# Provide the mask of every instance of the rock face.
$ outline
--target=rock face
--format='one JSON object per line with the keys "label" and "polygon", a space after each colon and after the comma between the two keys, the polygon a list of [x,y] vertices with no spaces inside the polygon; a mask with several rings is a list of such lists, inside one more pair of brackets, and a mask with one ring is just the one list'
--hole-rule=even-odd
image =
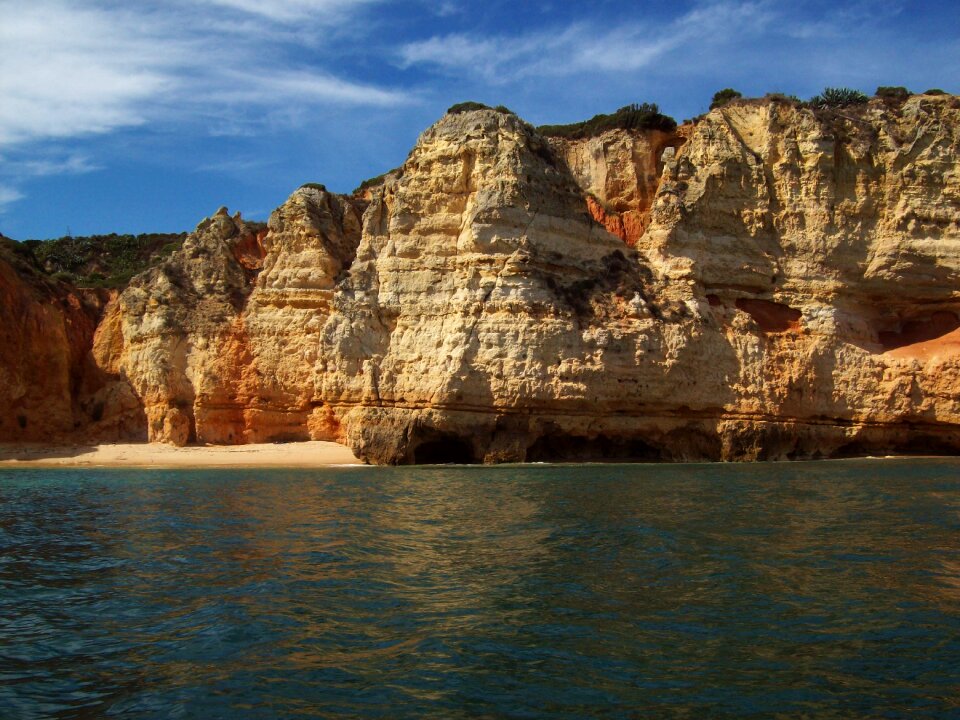
{"label": "rock face", "polygon": [[91,351],[97,326],[110,295],[106,292],[82,291],[48,279],[37,268],[16,253],[14,243],[0,236],[0,403],[0,441],[43,442],[85,439],[117,440],[145,439],[142,406],[131,388],[92,360]]}
{"label": "rock face", "polygon": [[612,130],[598,136],[575,140],[548,138],[553,151],[565,164],[585,194],[588,210],[593,218],[631,247],[635,246],[649,225],[651,209],[658,189],[663,166],[662,157],[666,148],[678,148],[685,140],[684,134],[653,130],[641,133]]}
{"label": "rock face", "polygon": [[717,426],[723,458],[783,457],[913,451],[954,453],[958,447],[960,380],[955,331],[960,325],[958,297],[960,264],[960,116],[957,99],[918,96],[896,111],[874,103],[856,116],[840,112],[821,117],[782,103],[741,103],[713,112],[697,125],[678,157],[667,165],[642,252],[659,277],[664,296],[693,305],[725,345],[710,355],[711,365],[725,372],[728,398]]}
{"label": "rock face", "polygon": [[907,452],[958,452],[960,442],[960,102],[949,96],[914,96],[898,109],[875,102],[855,110],[816,112],[778,101],[743,101],[724,106],[674,134],[617,130],[583,140],[545,139],[512,114],[487,109],[447,115],[423,134],[403,166],[357,200],[304,186],[274,213],[264,234],[223,211],[203,222],[168,263],[137,278],[105,311],[88,357],[102,377],[100,393],[132,388],[151,441],[228,443],[305,439],[339,439],[371,463],[590,459],[745,460]]}
{"label": "rock face", "polygon": [[203,221],[168,262],[135,279],[107,314],[120,329],[107,365],[122,368],[144,403],[150,440],[181,445],[190,442],[225,444],[310,438],[309,428],[327,422],[317,412],[314,366],[318,356],[320,332],[329,312],[334,285],[349,265],[360,237],[359,211],[345,199],[318,189],[301,188],[271,217],[268,232],[250,230],[238,214],[231,218],[225,209]]}

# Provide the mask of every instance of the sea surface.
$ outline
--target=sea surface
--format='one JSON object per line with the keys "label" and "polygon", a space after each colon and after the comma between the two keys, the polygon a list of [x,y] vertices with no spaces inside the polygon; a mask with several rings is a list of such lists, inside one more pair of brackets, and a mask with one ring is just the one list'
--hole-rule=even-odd
{"label": "sea surface", "polygon": [[960,460],[913,459],[741,465],[615,465],[179,471],[84,470],[0,471],[0,719],[39,718],[767,718],[960,718]]}

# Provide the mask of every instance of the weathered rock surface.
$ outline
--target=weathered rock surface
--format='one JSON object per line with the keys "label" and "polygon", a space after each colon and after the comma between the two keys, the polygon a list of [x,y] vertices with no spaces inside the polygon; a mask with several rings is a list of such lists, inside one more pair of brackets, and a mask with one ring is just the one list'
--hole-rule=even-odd
{"label": "weathered rock surface", "polygon": [[111,294],[105,291],[79,291],[62,283],[51,281],[27,260],[17,255],[14,243],[0,236],[0,403],[0,441],[64,441],[70,439],[145,439],[142,406],[130,387],[93,361],[90,355],[96,328]]}
{"label": "weathered rock surface", "polygon": [[548,138],[552,150],[560,157],[585,193],[588,210],[593,218],[631,247],[635,246],[649,224],[651,210],[659,185],[663,165],[662,158],[666,148],[678,148],[685,140],[683,132],[671,133],[655,130],[644,132],[630,132],[612,129],[594,137],[575,140]]}
{"label": "weathered rock surface", "polygon": [[[369,462],[502,461],[599,458],[748,460],[900,452],[958,452],[960,442],[960,103],[951,96],[914,96],[898,109],[876,102],[860,109],[817,113],[779,101],[730,103],[675,133],[614,131],[583,140],[544,139],[512,114],[484,110],[448,115],[423,134],[406,162],[360,200],[302,187],[271,217],[267,233],[257,233],[224,211],[203,222],[168,263],[137,278],[106,310],[89,355],[104,378],[100,392],[133,388],[152,441],[232,443],[313,438],[343,441]],[[74,390],[58,384],[65,407]]]}
{"label": "weathered rock surface", "polygon": [[231,218],[225,208],[202,222],[169,261],[134,280],[110,310],[121,330],[108,364],[122,368],[144,403],[150,440],[179,444],[190,442],[232,443],[308,439],[310,426],[327,422],[314,416],[316,379],[313,368],[319,349],[318,337],[329,312],[335,282],[350,264],[360,235],[359,212],[345,199],[318,189],[304,187],[271,216],[267,232],[250,230],[238,214]]}

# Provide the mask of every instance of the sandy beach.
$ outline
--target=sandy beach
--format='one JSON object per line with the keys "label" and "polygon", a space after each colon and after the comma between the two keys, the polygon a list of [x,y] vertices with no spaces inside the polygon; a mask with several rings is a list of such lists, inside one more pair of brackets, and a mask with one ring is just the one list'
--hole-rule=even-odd
{"label": "sandy beach", "polygon": [[348,447],[330,442],[312,441],[294,443],[175,447],[163,444],[114,444],[86,445],[0,444],[0,468],[23,467],[242,467],[306,467],[361,464]]}

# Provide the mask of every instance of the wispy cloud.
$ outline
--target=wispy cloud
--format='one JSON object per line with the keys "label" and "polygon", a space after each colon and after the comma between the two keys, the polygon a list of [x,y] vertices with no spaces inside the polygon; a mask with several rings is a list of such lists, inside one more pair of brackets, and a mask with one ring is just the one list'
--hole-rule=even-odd
{"label": "wispy cloud", "polygon": [[702,4],[652,33],[651,26],[640,21],[627,21],[598,28],[596,23],[582,22],[563,27],[515,35],[481,36],[460,33],[432,37],[426,40],[405,44],[399,49],[399,65],[406,68],[419,64],[430,65],[449,72],[474,74],[491,83],[503,83],[534,76],[560,76],[592,71],[631,71],[650,66],[667,53],[694,42],[711,43],[715,38],[729,36],[729,28],[736,27],[740,34],[763,28],[773,17],[769,2],[744,2],[724,1]]}
{"label": "wispy cloud", "polygon": [[37,177],[65,174],[81,174],[95,171],[102,168],[98,165],[93,163],[89,157],[81,154],[72,154],[63,158],[50,158],[30,159],[11,163],[11,167],[15,168],[16,172],[22,176]]}
{"label": "wispy cloud", "polygon": [[298,101],[310,103],[334,103],[381,106],[399,105],[410,102],[414,97],[409,93],[388,90],[365,84],[346,81],[321,71],[310,70],[230,71],[221,74],[211,86],[209,93],[203,97],[204,102],[212,101],[234,103],[278,105],[288,101]]}
{"label": "wispy cloud", "polygon": [[[727,67],[733,73],[749,72],[763,77],[775,72],[790,74],[789,81],[803,75],[814,81],[834,81],[845,76],[854,81],[867,70],[871,78],[882,71],[893,77],[901,76],[915,45],[889,43],[891,30],[910,7],[901,0],[854,0],[825,6],[799,0],[699,0],[692,8],[668,21],[645,18],[643,9],[612,23],[586,12],[582,21],[522,32],[491,34],[468,32],[438,34],[399,46],[395,59],[400,68],[418,67],[454,78],[469,78],[494,87],[536,78],[547,80],[601,72],[622,75],[644,69],[663,75],[690,79],[715,74],[718,68]],[[797,54],[792,65],[785,63],[782,53],[791,44]],[[930,53],[947,49],[940,45],[930,48]],[[775,56],[779,65],[769,65]]]}
{"label": "wispy cloud", "polygon": [[249,136],[264,128],[302,125],[311,114],[332,106],[391,107],[415,101],[415,94],[344,77],[330,56],[315,51],[320,38],[331,35],[350,13],[383,0],[141,0],[134,4],[105,0],[0,0],[0,146],[9,155],[0,170],[0,181],[4,182],[3,205],[8,207],[22,197],[23,181],[35,176],[84,172],[94,167],[93,162],[76,155],[51,159],[58,146],[81,138],[139,126],[191,127],[195,133],[217,136],[232,134]]}
{"label": "wispy cloud", "polygon": [[12,0],[0,3],[0,89],[0,146],[40,138],[66,137],[106,131],[118,127],[140,124],[144,121],[142,102],[175,86],[171,59],[186,52],[181,42],[162,49],[157,44],[155,35],[147,22],[126,12],[77,7],[54,1],[25,4]]}
{"label": "wispy cloud", "polygon": [[245,24],[231,25],[218,15],[234,10],[261,15],[263,23],[288,21],[309,16],[312,27],[371,0],[291,0],[268,2],[249,0],[207,0],[191,9],[162,5],[77,4],[60,0],[35,0],[27,5],[16,0],[0,0],[0,98],[0,145],[92,134],[174,117],[179,120],[231,114],[237,104],[267,106],[286,103],[388,106],[409,101],[409,94],[339,77],[327,67],[307,66],[293,72],[286,68],[282,44],[272,47],[269,28],[255,35],[244,30]]}
{"label": "wispy cloud", "polygon": [[278,22],[297,22],[307,19],[318,19],[326,23],[332,23],[357,6],[372,3],[379,0],[198,0],[199,3],[237,10]]}
{"label": "wispy cloud", "polygon": [[35,150],[31,152],[15,152],[0,157],[0,214],[25,196],[19,188],[23,183],[32,179],[58,175],[75,175],[97,171],[101,168],[86,155],[74,152],[63,153],[55,149]]}
{"label": "wispy cloud", "polygon": [[0,215],[4,214],[12,204],[23,198],[24,196],[21,192],[14,188],[3,185],[0,185]]}

